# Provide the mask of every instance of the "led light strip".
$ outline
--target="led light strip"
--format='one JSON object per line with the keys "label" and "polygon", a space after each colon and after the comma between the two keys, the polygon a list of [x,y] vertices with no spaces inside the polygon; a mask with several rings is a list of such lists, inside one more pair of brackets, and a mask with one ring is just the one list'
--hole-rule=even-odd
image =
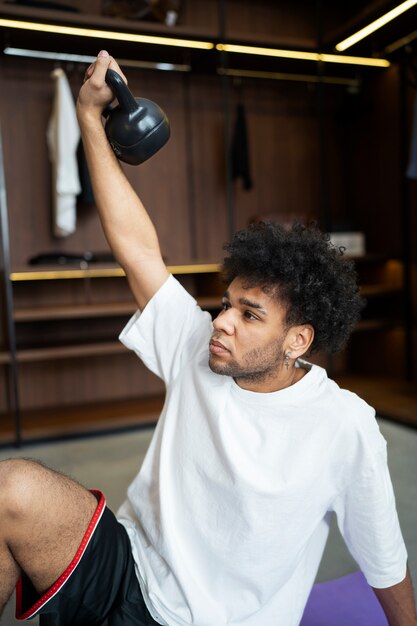
{"label": "led light strip", "polygon": [[[215,47],[220,51],[275,57],[319,62],[320,61],[332,63],[348,64],[379,67],[388,67],[390,64],[388,60],[362,57],[342,56],[329,54],[298,51],[220,43],[215,46],[210,42],[147,35],[132,33],[117,32],[94,29],[12,20],[0,18],[0,27],[11,28],[40,32],[76,36],[150,44],[210,50]],[[417,0],[412,1],[417,4]]]}
{"label": "led light strip", "polygon": [[259,47],[220,43],[216,45],[216,49],[220,51],[267,56],[285,58],[316,61],[318,60],[318,54],[310,52],[296,51],[282,49],[278,49]]}
{"label": "led light strip", "polygon": [[417,4],[417,0],[407,0],[357,32],[339,43],[335,46],[338,51],[343,51],[374,32]]}
{"label": "led light strip", "polygon": [[[10,281],[15,282],[54,280],[58,280],[88,278],[101,278],[122,277],[126,275],[121,267],[105,268],[92,268],[91,266],[87,269],[74,269],[34,270],[24,270],[10,273]],[[198,263],[194,264],[188,264],[168,265],[167,268],[169,272],[175,275],[181,275],[201,273],[219,273],[221,270],[221,265],[216,263]]]}
{"label": "led light strip", "polygon": [[320,61],[331,63],[337,63],[359,65],[365,66],[382,67],[390,67],[390,62],[385,59],[381,59],[362,57],[358,57],[342,55],[322,54],[318,54],[319,60]]}
{"label": "led light strip", "polygon": [[214,44],[210,42],[181,39],[166,37],[162,37],[132,33],[119,32],[59,25],[31,22],[4,19],[0,18],[0,27],[12,28],[39,32],[104,39],[133,42],[138,43],[152,44],[209,50],[214,48]]}
{"label": "led light strip", "polygon": [[350,64],[380,67],[389,67],[390,63],[388,60],[363,57],[343,56],[330,54],[285,50],[247,46],[231,44],[217,44],[216,49],[222,51],[267,56],[294,59],[312,61],[316,62],[320,61],[332,63]]}

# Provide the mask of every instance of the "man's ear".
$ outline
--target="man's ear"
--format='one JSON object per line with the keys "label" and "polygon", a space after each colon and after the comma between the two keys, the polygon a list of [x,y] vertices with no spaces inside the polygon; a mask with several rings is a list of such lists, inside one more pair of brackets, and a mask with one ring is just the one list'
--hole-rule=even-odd
{"label": "man's ear", "polygon": [[285,343],[286,347],[285,352],[291,352],[291,359],[297,359],[307,353],[314,339],[314,329],[312,325],[308,324],[304,324],[291,327],[288,332]]}

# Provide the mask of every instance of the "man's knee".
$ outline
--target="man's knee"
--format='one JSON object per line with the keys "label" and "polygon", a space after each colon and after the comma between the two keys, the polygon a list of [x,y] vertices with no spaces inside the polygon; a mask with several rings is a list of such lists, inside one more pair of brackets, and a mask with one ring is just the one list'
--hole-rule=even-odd
{"label": "man's knee", "polygon": [[20,458],[21,459],[8,459],[0,462],[0,500],[1,516],[5,515],[18,516],[25,511],[30,510],[35,499],[39,498],[42,493],[46,488],[55,473],[38,462],[33,460]]}

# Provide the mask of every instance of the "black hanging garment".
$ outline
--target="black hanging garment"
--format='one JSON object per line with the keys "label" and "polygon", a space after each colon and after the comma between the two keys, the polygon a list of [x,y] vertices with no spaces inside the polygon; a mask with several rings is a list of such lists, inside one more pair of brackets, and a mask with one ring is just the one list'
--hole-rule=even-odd
{"label": "black hanging garment", "polygon": [[243,104],[239,103],[236,108],[236,119],[231,148],[231,167],[232,179],[242,178],[243,182],[243,186],[245,190],[249,190],[253,187],[250,171],[249,153],[248,144],[246,121],[245,113]]}
{"label": "black hanging garment", "polygon": [[81,140],[78,145],[77,154],[77,159],[80,183],[81,185],[81,191],[77,198],[77,203],[83,205],[94,205],[95,203],[93,191],[88,169],[87,163],[82,142]]}
{"label": "black hanging garment", "polygon": [[407,178],[417,180],[417,95],[416,93],[414,104],[413,119],[413,123],[411,139],[410,146],[410,152],[408,165],[406,173]]}

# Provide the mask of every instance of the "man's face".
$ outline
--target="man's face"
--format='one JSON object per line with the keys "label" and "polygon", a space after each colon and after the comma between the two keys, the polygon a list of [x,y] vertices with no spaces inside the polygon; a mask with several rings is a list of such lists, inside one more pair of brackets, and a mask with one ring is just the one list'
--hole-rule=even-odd
{"label": "man's face", "polygon": [[284,353],[284,343],[287,332],[285,325],[286,310],[282,304],[270,294],[266,293],[259,287],[246,286],[244,279],[238,277],[232,281],[223,298],[223,309],[213,323],[214,329],[210,343],[209,365],[213,372],[233,377],[241,387],[255,391],[268,391],[274,388],[274,381],[278,380],[283,369]]}

